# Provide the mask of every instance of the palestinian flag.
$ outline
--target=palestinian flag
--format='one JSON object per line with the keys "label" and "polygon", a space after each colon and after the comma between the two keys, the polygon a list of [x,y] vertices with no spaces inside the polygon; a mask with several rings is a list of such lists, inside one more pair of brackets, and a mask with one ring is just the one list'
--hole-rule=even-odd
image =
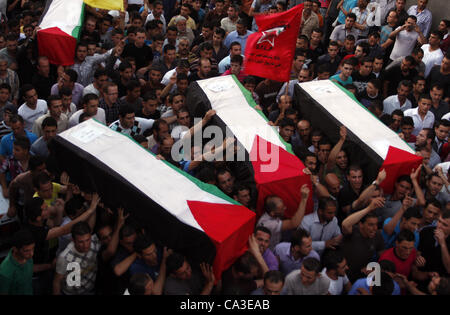
{"label": "palestinian flag", "polygon": [[52,149],[58,162],[60,171],[67,170],[72,182],[77,183],[81,189],[92,189],[100,194],[103,202],[112,209],[122,206],[138,222],[150,230],[152,237],[155,241],[187,256],[195,264],[214,261],[214,268],[216,279],[220,279],[221,273],[231,265],[247,248],[248,237],[253,231],[255,220],[255,214],[225,195],[216,187],[202,182],[164,161],[159,160],[129,137],[114,131],[92,119],[71,128],[56,136]]}
{"label": "palestinian flag", "polygon": [[39,24],[40,29],[37,33],[38,48],[40,56],[47,56],[52,64],[67,66],[72,65],[74,61],[76,44],[80,34],[83,22],[84,14],[84,5],[83,0],[47,0],[45,9]]}
{"label": "palestinian flag", "polygon": [[[300,200],[300,187],[304,184],[308,184],[311,191],[312,189],[310,177],[303,172],[305,167],[302,163],[293,153],[290,145],[281,138],[276,128],[269,125],[268,120],[262,112],[254,108],[256,105],[249,91],[245,89],[234,75],[229,75],[193,82],[190,87],[186,102],[192,117],[202,117],[210,109],[215,109],[216,115],[211,119],[212,124],[221,127],[223,135],[231,133],[237,139],[239,146],[245,152],[237,162],[249,169],[249,177],[255,181],[258,192],[257,209],[257,215],[261,215],[264,211],[263,207],[265,198],[269,195],[279,195],[287,206],[286,217],[290,217],[297,211]],[[307,203],[307,213],[313,210],[312,197]]]}
{"label": "palestinian flag", "polygon": [[378,173],[383,167],[386,171],[388,177],[381,185],[385,193],[392,193],[394,183],[398,176],[406,174],[408,175],[422,163],[422,157],[416,156],[414,150],[393,131],[385,125],[355,99],[354,95],[338,84],[328,80],[301,83],[295,86],[294,101],[303,116],[311,121],[312,126],[319,127],[330,140],[335,143],[339,140],[339,129],[342,124],[347,128],[347,140],[345,146],[349,160],[360,165],[363,169],[365,182],[369,183],[376,179]]}

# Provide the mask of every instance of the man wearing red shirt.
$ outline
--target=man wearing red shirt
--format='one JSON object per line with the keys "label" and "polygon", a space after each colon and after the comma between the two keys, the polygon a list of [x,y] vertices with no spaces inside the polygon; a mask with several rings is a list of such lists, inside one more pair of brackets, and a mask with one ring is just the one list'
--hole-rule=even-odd
{"label": "man wearing red shirt", "polygon": [[414,246],[415,240],[414,233],[408,230],[403,230],[398,234],[396,241],[396,246],[389,249],[384,252],[380,257],[379,261],[386,260],[392,261],[396,267],[396,272],[408,277],[411,271],[413,265],[416,259],[417,252]]}

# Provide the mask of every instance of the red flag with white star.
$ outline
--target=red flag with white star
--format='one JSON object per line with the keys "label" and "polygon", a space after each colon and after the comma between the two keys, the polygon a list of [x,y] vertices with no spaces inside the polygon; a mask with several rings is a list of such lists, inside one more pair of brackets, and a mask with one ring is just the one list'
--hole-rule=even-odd
{"label": "red flag with white star", "polygon": [[282,82],[289,81],[291,68],[295,51],[296,41],[300,27],[301,17],[301,12],[297,6],[287,11],[280,13],[268,15],[259,15],[255,17],[259,31],[250,35],[247,40],[245,52],[245,73]]}

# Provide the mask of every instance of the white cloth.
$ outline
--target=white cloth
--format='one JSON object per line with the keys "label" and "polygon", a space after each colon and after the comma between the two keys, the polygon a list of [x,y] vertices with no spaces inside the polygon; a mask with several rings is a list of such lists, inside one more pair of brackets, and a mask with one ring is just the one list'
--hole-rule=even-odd
{"label": "white cloth", "polygon": [[423,121],[418,113],[418,108],[413,108],[404,111],[404,116],[409,116],[413,119],[414,125],[414,129],[412,133],[416,137],[422,129],[425,128],[433,128],[435,118],[433,113],[430,111],[428,111]]}
{"label": "white cloth", "polygon": [[31,132],[33,127],[33,125],[36,119],[45,114],[46,114],[48,109],[46,100],[38,99],[37,101],[36,108],[32,109],[26,105],[26,103],[22,104],[18,109],[18,113],[24,120],[25,125],[25,129]]}
{"label": "white cloth", "polygon": [[[70,128],[78,124],[79,124],[79,119],[80,115],[85,111],[82,109],[79,110],[73,114],[69,120],[69,128]],[[93,118],[106,125],[106,117],[105,112],[103,108],[98,108],[97,113]]]}
{"label": "white cloth", "polygon": [[436,51],[430,52],[430,46],[429,44],[425,44],[421,47],[424,52],[424,56],[422,60],[422,61],[425,65],[425,78],[427,78],[433,66],[437,65],[441,65],[442,60],[444,56],[441,49],[439,47]]}
{"label": "white cloth", "polygon": [[83,97],[87,94],[91,94],[89,93],[95,94],[100,97],[100,91],[95,88],[92,82],[91,84],[90,84],[83,89]]}
{"label": "white cloth", "polygon": [[383,103],[383,113],[388,114],[390,115],[393,111],[397,109],[401,109],[403,112],[408,109],[412,109],[412,105],[411,103],[407,98],[405,102],[402,107],[398,99],[398,95],[392,95],[384,100]]}

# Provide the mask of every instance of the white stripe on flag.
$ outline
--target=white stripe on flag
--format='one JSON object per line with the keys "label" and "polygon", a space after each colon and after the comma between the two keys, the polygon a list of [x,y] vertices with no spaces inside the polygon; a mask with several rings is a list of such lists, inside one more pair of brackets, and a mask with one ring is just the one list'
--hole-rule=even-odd
{"label": "white stripe on flag", "polygon": [[267,141],[286,149],[285,145],[280,140],[278,132],[272,127],[268,123],[258,112],[249,105],[245,97],[239,87],[234,80],[231,75],[197,81],[197,82],[209,99],[212,108],[220,118],[242,144],[247,152],[251,152],[255,136],[258,135]]}
{"label": "white stripe on flag", "polygon": [[127,137],[93,120],[88,120],[65,131],[59,135],[74,145],[94,156],[103,163],[125,178],[139,190],[157,203],[184,223],[203,231],[193,216],[187,204],[187,200],[191,200],[224,204],[230,204],[229,202],[203,190],[181,173],[174,170],[164,163],[158,160],[151,154],[139,145]]}
{"label": "white stripe on flag", "polygon": [[41,29],[45,29],[53,27],[57,27],[72,37],[72,32],[76,26],[78,26],[82,12],[83,0],[53,0],[47,12],[43,18],[39,26]]}
{"label": "white stripe on flag", "polygon": [[373,116],[370,112],[360,105],[343,91],[336,86],[331,80],[322,80],[320,81],[313,81],[299,84],[305,91],[328,111],[332,115],[349,130],[376,152],[384,161],[388,152],[389,146],[392,146],[415,155],[415,152],[394,132]]}

